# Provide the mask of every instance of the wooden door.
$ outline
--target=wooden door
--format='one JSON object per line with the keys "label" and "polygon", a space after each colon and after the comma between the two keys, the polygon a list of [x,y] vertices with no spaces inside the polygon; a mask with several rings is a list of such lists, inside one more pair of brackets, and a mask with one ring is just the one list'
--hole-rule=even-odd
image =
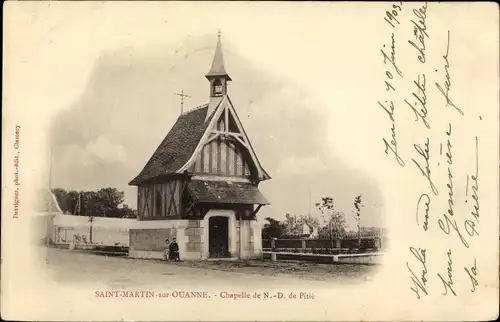
{"label": "wooden door", "polygon": [[229,221],[227,217],[216,216],[209,219],[209,257],[214,258],[225,258],[230,257],[229,248]]}

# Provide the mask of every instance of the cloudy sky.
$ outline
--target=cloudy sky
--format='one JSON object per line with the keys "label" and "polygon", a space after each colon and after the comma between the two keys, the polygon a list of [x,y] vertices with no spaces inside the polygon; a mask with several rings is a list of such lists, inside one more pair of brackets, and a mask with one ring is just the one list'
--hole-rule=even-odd
{"label": "cloudy sky", "polygon": [[[376,105],[383,83],[383,63],[378,48],[387,41],[387,35],[370,34],[369,24],[380,27],[383,18],[371,13],[383,10],[380,4],[358,11],[356,5],[343,4],[332,11],[328,4],[286,4],[274,9],[261,3],[252,5],[253,15],[248,15],[249,4],[196,4],[181,4],[149,3],[103,4],[95,2],[77,6],[69,4],[65,6],[38,4],[17,15],[16,19],[29,21],[33,28],[11,34],[24,40],[15,58],[18,62],[29,61],[28,65],[18,64],[19,81],[32,90],[29,98],[18,92],[19,103],[40,106],[29,113],[46,131],[53,150],[52,185],[68,189],[96,189],[109,186],[124,190],[127,204],[136,207],[136,188],[126,185],[142,168],[174,123],[180,112],[179,98],[173,94],[182,89],[191,96],[185,103],[186,110],[202,104],[208,100],[208,83],[204,76],[210,66],[216,43],[217,29],[221,29],[226,67],[233,80],[228,91],[262,164],[273,179],[262,184],[261,189],[272,205],[262,209],[259,218],[270,216],[280,219],[288,212],[294,214],[317,213],[313,204],[324,196],[331,196],[352,224],[352,203],[356,195],[363,195],[363,225],[383,225],[382,215],[385,199],[381,186],[392,166],[385,155],[380,133],[388,134],[387,118]],[[297,9],[315,20],[297,19]]]}

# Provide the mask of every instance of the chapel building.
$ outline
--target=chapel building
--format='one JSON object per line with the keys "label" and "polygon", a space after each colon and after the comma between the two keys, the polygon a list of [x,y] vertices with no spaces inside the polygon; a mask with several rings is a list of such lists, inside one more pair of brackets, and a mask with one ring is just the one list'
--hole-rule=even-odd
{"label": "chapel building", "polygon": [[261,228],[256,219],[256,214],[262,206],[269,204],[258,188],[259,182],[271,179],[259,161],[228,94],[227,85],[231,78],[225,69],[220,36],[219,35],[211,68],[206,75],[209,87],[209,98],[208,103],[182,113],[142,170],[129,184],[137,187],[138,222],[136,228],[130,230],[129,253],[130,257],[149,258],[160,258],[163,254],[166,239],[176,238],[180,248],[181,259],[191,260],[215,258],[235,258],[244,259],[261,257],[262,251]]}

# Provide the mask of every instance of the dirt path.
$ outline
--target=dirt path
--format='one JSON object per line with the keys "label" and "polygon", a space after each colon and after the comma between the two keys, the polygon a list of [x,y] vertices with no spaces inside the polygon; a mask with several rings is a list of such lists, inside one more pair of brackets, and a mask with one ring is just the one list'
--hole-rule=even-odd
{"label": "dirt path", "polygon": [[139,287],[150,288],[156,286],[202,285],[206,286],[223,285],[233,286],[238,285],[258,285],[281,284],[307,285],[328,282],[349,283],[361,283],[374,274],[375,267],[371,266],[342,264],[338,265],[280,262],[265,262],[253,261],[246,263],[222,262],[166,262],[113,257],[68,251],[59,249],[48,249],[45,258],[47,270],[56,281],[63,283],[94,283],[113,287]]}

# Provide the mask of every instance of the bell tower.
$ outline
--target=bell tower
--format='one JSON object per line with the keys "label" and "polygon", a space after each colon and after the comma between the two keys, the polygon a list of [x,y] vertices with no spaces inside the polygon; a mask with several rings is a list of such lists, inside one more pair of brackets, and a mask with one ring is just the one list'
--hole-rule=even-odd
{"label": "bell tower", "polygon": [[221,42],[221,34],[218,30],[218,38],[215,52],[213,60],[212,65],[209,71],[205,76],[210,82],[210,97],[213,98],[218,97],[222,97],[227,94],[227,83],[232,80],[227,73],[224,66],[223,56]]}

